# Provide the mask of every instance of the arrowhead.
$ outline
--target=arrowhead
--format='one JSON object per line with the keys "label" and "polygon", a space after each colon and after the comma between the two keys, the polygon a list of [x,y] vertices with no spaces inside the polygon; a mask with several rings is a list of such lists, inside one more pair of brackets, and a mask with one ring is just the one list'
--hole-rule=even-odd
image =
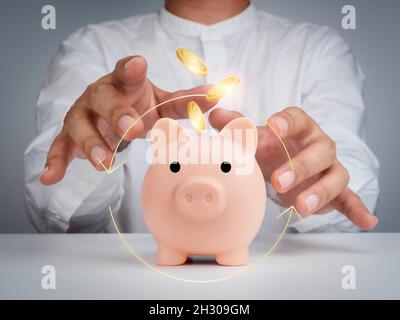
{"label": "arrowhead", "polygon": [[108,174],[110,175],[111,174],[118,169],[124,165],[125,165],[126,161],[124,161],[118,165],[113,168],[107,168],[100,159],[97,159],[100,164],[107,173]]}
{"label": "arrowhead", "polygon": [[294,213],[295,213],[302,222],[304,220],[302,216],[301,216],[297,210],[294,205],[293,205],[289,207],[282,212],[278,214],[276,218],[279,219],[283,216],[287,214],[289,214],[289,220]]}

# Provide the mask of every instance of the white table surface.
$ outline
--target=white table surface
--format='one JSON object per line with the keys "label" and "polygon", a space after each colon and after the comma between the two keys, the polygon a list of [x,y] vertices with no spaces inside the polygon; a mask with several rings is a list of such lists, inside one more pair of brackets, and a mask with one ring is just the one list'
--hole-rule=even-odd
{"label": "white table surface", "polygon": [[[192,299],[321,299],[340,298],[347,299],[370,298],[387,299],[400,298],[400,234],[360,233],[362,234],[286,234],[275,250],[257,266],[238,276],[221,282],[203,283],[194,283],[179,281],[166,277],[144,265],[134,257],[124,246],[117,234],[67,235],[0,235],[0,299]],[[163,267],[159,269],[174,276],[200,280],[220,278],[246,269],[242,267],[223,267],[205,259],[177,267]],[[151,237],[145,234],[128,234],[126,239],[142,257],[153,264],[156,246]],[[44,290],[41,285],[43,275],[41,271],[44,265],[53,265],[56,270],[56,290]],[[353,265],[356,271],[356,290],[344,290],[341,285],[343,276],[341,272],[344,265]],[[252,245],[251,256],[252,261],[270,248],[276,238],[257,239]]]}

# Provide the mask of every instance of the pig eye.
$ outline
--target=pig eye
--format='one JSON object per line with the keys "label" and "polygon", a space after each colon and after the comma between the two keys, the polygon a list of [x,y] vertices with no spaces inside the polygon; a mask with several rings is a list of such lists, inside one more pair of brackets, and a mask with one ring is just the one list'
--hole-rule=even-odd
{"label": "pig eye", "polygon": [[231,169],[231,164],[228,162],[223,162],[221,165],[221,169],[224,173],[228,173]]}
{"label": "pig eye", "polygon": [[180,164],[177,162],[172,162],[170,165],[170,170],[174,173],[176,173],[180,171]]}

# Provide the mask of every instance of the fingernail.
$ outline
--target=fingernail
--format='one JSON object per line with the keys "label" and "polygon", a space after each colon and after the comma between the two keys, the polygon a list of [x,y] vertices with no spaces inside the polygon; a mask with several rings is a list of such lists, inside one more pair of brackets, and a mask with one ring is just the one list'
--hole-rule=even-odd
{"label": "fingernail", "polygon": [[373,219],[374,217],[375,224],[376,226],[379,222],[379,220],[376,216],[372,215]]}
{"label": "fingernail", "polygon": [[125,115],[121,117],[119,121],[119,126],[123,133],[125,133],[131,128],[135,121],[135,120],[132,116],[126,115]]}
{"label": "fingernail", "polygon": [[279,183],[281,188],[284,189],[288,188],[294,181],[295,180],[295,176],[293,172],[291,171],[287,171],[283,173],[278,177]]}
{"label": "fingernail", "polygon": [[319,202],[319,198],[317,195],[313,194],[306,196],[305,202],[307,206],[308,210],[308,214],[310,214],[315,211],[315,210],[318,206]]}
{"label": "fingernail", "polygon": [[41,176],[46,174],[47,173],[49,169],[48,166],[44,166],[46,167],[42,170],[41,175]]}
{"label": "fingernail", "polygon": [[125,64],[124,69],[126,70],[135,62],[136,58],[137,57],[134,57],[131,59]]}
{"label": "fingernail", "polygon": [[379,219],[377,217],[370,213],[367,217],[367,220],[362,223],[366,225],[363,227],[359,227],[365,230],[370,231],[374,229],[379,222]]}
{"label": "fingernail", "polygon": [[287,131],[289,126],[287,121],[285,119],[278,117],[277,117],[273,119],[273,121],[276,125],[278,127],[279,133],[284,134],[286,134]]}
{"label": "fingernail", "polygon": [[90,155],[94,163],[98,164],[100,160],[100,162],[101,162],[105,160],[107,156],[107,154],[101,147],[97,146],[93,147],[95,148],[92,148]]}

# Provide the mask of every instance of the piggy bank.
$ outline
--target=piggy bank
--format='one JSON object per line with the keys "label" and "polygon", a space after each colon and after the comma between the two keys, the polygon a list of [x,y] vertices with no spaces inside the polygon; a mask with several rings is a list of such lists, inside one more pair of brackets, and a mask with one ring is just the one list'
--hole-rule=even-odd
{"label": "piggy bank", "polygon": [[249,253],[248,248],[255,237],[262,223],[266,206],[266,188],[263,176],[255,158],[258,134],[254,124],[246,118],[238,118],[230,122],[216,135],[212,136],[191,134],[176,121],[168,118],[162,118],[156,122],[150,133],[152,162],[144,178],[141,198],[145,221],[150,232],[158,245],[156,263],[160,265],[179,265],[184,263],[189,256],[215,256],[218,265],[247,265]]}

